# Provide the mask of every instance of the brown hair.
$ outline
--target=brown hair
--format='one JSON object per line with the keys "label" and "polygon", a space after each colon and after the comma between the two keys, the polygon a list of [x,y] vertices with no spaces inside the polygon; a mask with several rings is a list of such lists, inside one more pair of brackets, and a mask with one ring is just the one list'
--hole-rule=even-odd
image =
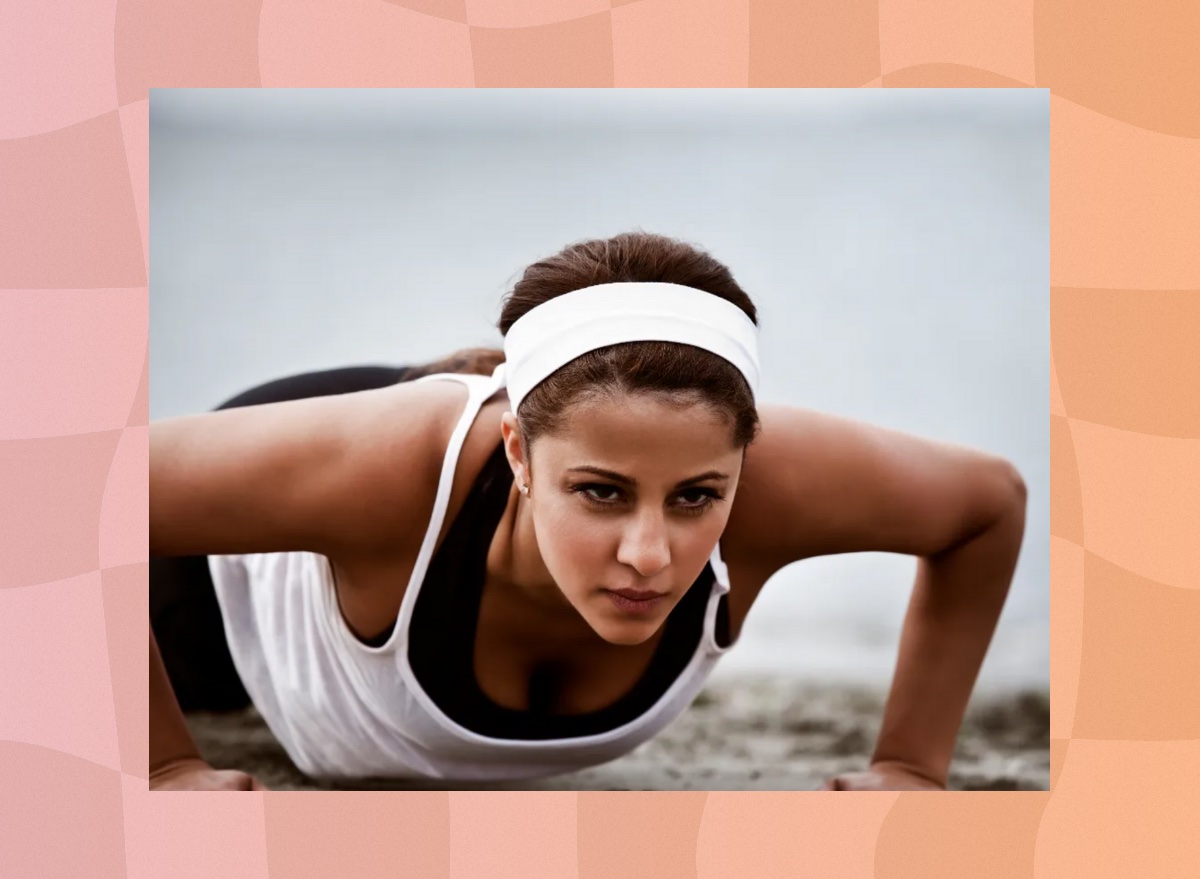
{"label": "brown hair", "polygon": [[[714,353],[689,345],[657,341],[620,343],[590,351],[558,369],[538,385],[523,400],[517,413],[526,452],[536,437],[556,432],[568,407],[581,400],[632,392],[655,393],[681,405],[704,402],[724,415],[733,428],[733,444],[746,448],[757,435],[759,419],[749,387],[738,369]],[[558,253],[528,266],[504,301],[498,327],[503,335],[528,311],[553,298],[584,287],[615,282],[660,282],[678,284],[704,291],[733,303],[757,324],[756,308],[726,266],[698,247],[664,236],[639,231],[571,244]],[[464,349],[439,362],[420,368],[422,374],[439,371],[490,374],[505,357],[499,349]]]}
{"label": "brown hair", "polygon": [[505,361],[505,353],[501,349],[479,347],[462,349],[442,359],[418,366],[408,367],[403,376],[404,382],[427,375],[449,373],[491,375],[497,365]]}

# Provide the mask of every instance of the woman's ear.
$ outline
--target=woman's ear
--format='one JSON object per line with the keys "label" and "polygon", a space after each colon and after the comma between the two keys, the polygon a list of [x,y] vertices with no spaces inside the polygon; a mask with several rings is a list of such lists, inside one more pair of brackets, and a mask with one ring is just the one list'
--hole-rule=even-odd
{"label": "woman's ear", "polygon": [[518,420],[512,412],[506,412],[502,414],[501,425],[501,430],[505,453],[518,486],[529,486],[529,474]]}

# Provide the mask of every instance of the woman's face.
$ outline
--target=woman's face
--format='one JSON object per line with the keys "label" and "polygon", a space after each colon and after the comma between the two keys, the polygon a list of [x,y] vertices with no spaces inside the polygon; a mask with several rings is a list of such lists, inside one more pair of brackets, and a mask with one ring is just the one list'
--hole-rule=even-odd
{"label": "woman's face", "polygon": [[505,413],[502,430],[517,483],[530,485],[531,496],[518,498],[517,530],[531,525],[540,566],[565,598],[599,636],[614,644],[638,644],[651,637],[702,571],[726,525],[742,464],[742,448],[732,445],[730,425],[708,404],[669,405],[656,395],[635,394],[580,403],[571,409],[561,430],[533,441],[529,466],[522,460],[514,415]]}

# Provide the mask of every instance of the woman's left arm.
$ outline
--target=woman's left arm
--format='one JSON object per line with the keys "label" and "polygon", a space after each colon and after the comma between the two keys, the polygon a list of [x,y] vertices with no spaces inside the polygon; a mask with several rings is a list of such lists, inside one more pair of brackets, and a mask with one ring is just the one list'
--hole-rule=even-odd
{"label": "woman's left arm", "polygon": [[870,770],[832,779],[828,789],[873,789],[878,779],[893,771],[915,775],[915,787],[924,778],[942,790],[946,787],[951,759],[966,706],[1004,604],[1019,553],[1025,522],[1025,492],[1019,487],[1009,505],[997,513],[995,520],[974,536],[934,556],[919,558],[916,581],[903,625],[896,668]]}
{"label": "woman's left arm", "polygon": [[856,551],[900,552],[918,557],[917,575],[903,627],[894,677],[869,770],[832,778],[825,789],[945,789],[954,746],[969,698],[1004,604],[1018,558],[1024,530],[1026,490],[1019,473],[1007,460],[975,450],[928,440],[855,421],[789,407],[762,408],[763,433],[748,453],[722,546],[772,570],[806,557]]}

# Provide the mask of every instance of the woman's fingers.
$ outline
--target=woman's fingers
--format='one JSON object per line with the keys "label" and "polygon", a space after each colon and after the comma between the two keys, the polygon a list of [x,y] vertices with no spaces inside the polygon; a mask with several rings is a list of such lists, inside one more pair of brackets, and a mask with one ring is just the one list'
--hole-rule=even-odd
{"label": "woman's fingers", "polygon": [[249,775],[233,770],[216,770],[213,774],[214,788],[225,790],[249,790],[252,779]]}
{"label": "woman's fingers", "polygon": [[231,789],[241,790],[262,791],[269,790],[259,780],[248,774],[243,772],[231,771],[231,775],[235,776],[231,779]]}
{"label": "woman's fingers", "polygon": [[201,759],[187,759],[154,770],[150,778],[150,788],[156,790],[269,790],[262,783],[247,773],[231,769],[215,769]]}
{"label": "woman's fingers", "polygon": [[873,768],[869,771],[844,773],[827,781],[821,790],[844,791],[865,791],[946,790],[945,785],[941,785],[905,770]]}

